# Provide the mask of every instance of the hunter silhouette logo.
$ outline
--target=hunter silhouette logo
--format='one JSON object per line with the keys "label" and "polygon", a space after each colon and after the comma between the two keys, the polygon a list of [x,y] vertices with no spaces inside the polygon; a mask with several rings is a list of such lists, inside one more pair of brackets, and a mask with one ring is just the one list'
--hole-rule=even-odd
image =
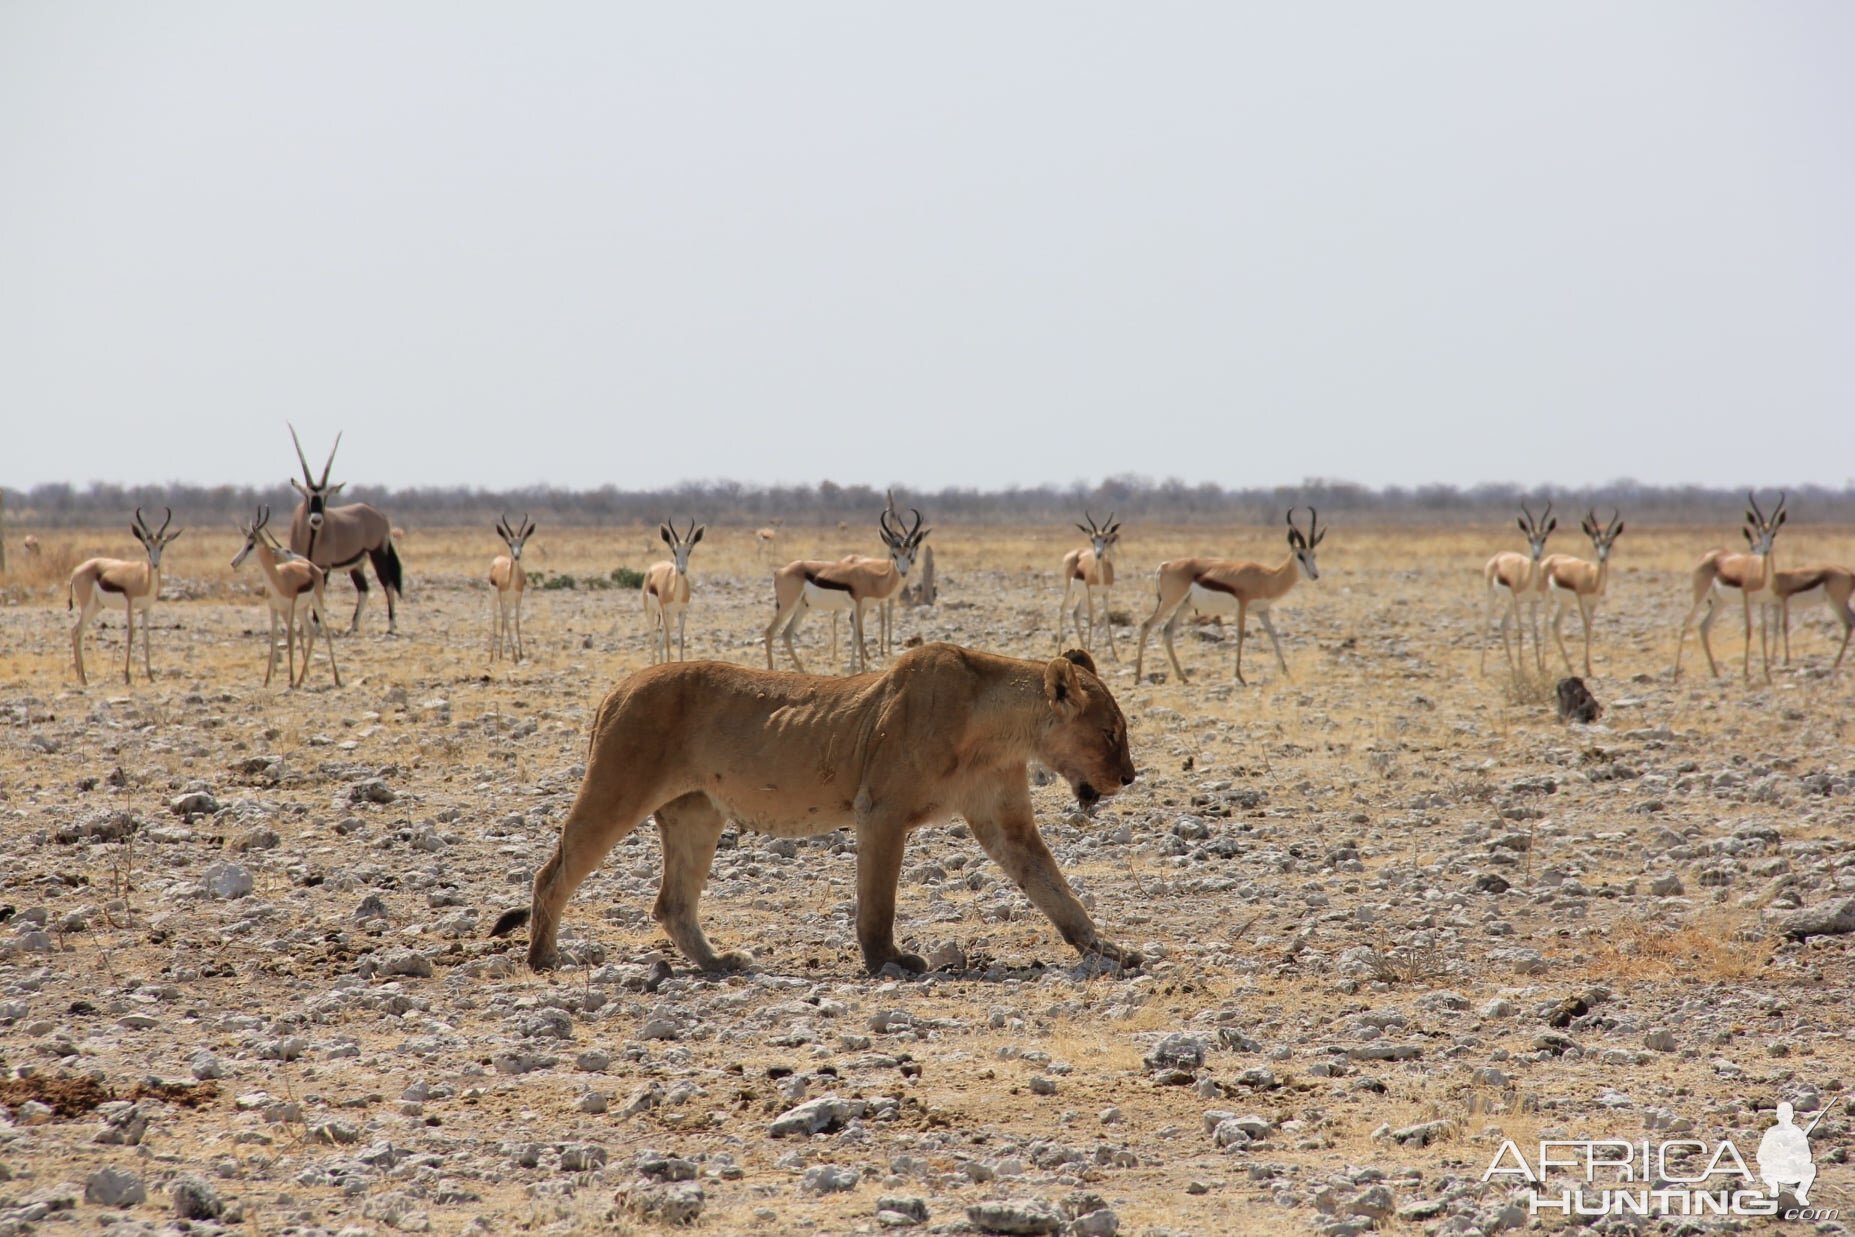
{"label": "hunter silhouette logo", "polygon": [[1806,1127],[1801,1129],[1795,1124],[1793,1104],[1782,1102],[1777,1107],[1777,1123],[1762,1136],[1756,1155],[1759,1174],[1775,1199],[1783,1185],[1794,1185],[1797,1203],[1808,1206],[1808,1192],[1817,1175],[1808,1138],[1828,1110],[1826,1105]]}
{"label": "hunter silhouette logo", "polygon": [[1775,1123],[1763,1133],[1755,1153],[1756,1174],[1730,1138],[1713,1142],[1683,1136],[1658,1142],[1615,1139],[1541,1139],[1533,1157],[1511,1140],[1504,1141],[1484,1173],[1483,1181],[1509,1179],[1524,1188],[1530,1213],[1555,1212],[1564,1217],[1637,1216],[1761,1216],[1798,1220],[1835,1220],[1840,1211],[1810,1206],[1809,1195],[1817,1176],[1809,1138],[1829,1109],[1825,1104],[1805,1126],[1798,1125],[1794,1105],[1784,1101],[1777,1106]]}

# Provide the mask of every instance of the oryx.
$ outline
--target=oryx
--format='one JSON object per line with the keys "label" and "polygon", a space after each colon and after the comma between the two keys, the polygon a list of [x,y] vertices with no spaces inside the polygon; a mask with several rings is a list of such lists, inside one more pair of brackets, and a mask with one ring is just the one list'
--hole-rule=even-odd
{"label": "oryx", "polygon": [[328,477],[341,437],[339,433],[319,481],[314,478],[293,425],[289,426],[303,472],[302,483],[292,477],[291,484],[302,496],[293,514],[289,538],[290,549],[326,571],[347,570],[357,591],[357,602],[348,632],[355,633],[369,592],[361,566],[363,559],[371,559],[376,574],[385,592],[389,616],[389,633],[396,633],[396,601],[403,588],[403,574],[387,517],[371,506],[360,502],[331,508],[327,503],[346,483],[330,484]]}

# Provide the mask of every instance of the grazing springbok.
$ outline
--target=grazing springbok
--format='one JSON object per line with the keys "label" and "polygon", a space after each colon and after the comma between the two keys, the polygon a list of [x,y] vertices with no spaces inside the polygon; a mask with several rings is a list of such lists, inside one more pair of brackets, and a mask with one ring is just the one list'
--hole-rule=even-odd
{"label": "grazing springbok", "polygon": [[[1082,648],[1089,651],[1096,624],[1096,593],[1101,595],[1101,621],[1106,630],[1109,652],[1118,662],[1118,652],[1115,648],[1113,622],[1109,612],[1109,602],[1116,575],[1112,555],[1117,546],[1120,526],[1112,511],[1103,525],[1097,526],[1091,514],[1085,510],[1086,525],[1075,525],[1090,538],[1090,545],[1070,550],[1062,559],[1062,573],[1065,584],[1063,599],[1059,609],[1058,646],[1064,642],[1068,623],[1073,622]],[[1083,598],[1072,603],[1072,597],[1079,584]],[[1080,616],[1086,602],[1087,612],[1086,627]]]}
{"label": "grazing springbok", "polygon": [[536,529],[525,511],[520,524],[512,526],[504,513],[495,530],[509,548],[509,554],[494,557],[488,578],[496,593],[496,608],[493,617],[493,634],[490,659],[493,663],[501,656],[512,632],[514,661],[520,662],[524,657],[520,621],[520,613],[525,587],[526,573],[521,561],[524,544]]}
{"label": "grazing springbok", "polygon": [[756,550],[758,555],[763,557],[774,548],[780,535],[783,519],[774,519],[766,526],[761,527],[755,530]]}
{"label": "grazing springbok", "polygon": [[[1749,680],[1753,604],[1771,589],[1775,565],[1773,546],[1778,531],[1787,518],[1785,493],[1781,492],[1779,503],[1772,516],[1767,520],[1751,491],[1742,534],[1748,542],[1749,553],[1731,553],[1721,548],[1707,552],[1692,572],[1692,602],[1678,637],[1674,674],[1678,679],[1685,635],[1703,608],[1705,612],[1698,625],[1699,637],[1713,676],[1718,677],[1718,667],[1711,650],[1709,632],[1718,611],[1717,603],[1737,592],[1742,602],[1745,625],[1744,677]],[[1765,674],[1769,679],[1769,653],[1764,631],[1760,635]]]}
{"label": "grazing springbok", "polygon": [[1311,581],[1319,579],[1315,550],[1327,533],[1317,525],[1317,512],[1312,506],[1306,535],[1294,525],[1292,507],[1287,514],[1289,555],[1273,568],[1253,561],[1200,558],[1173,560],[1161,563],[1157,575],[1157,603],[1154,612],[1141,626],[1136,662],[1136,682],[1140,681],[1145,643],[1152,628],[1163,622],[1163,642],[1171,663],[1182,684],[1189,680],[1176,655],[1173,638],[1176,626],[1187,610],[1219,616],[1234,613],[1237,618],[1238,639],[1235,666],[1236,682],[1246,684],[1240,668],[1248,612],[1255,611],[1271,641],[1284,675],[1291,677],[1270,614],[1270,607],[1293,587],[1298,572]]}
{"label": "grazing springbok", "polygon": [[[1514,670],[1524,658],[1524,628],[1521,621],[1519,605],[1522,595],[1529,599],[1537,668],[1544,673],[1543,647],[1540,640],[1539,609],[1546,581],[1541,565],[1547,539],[1557,525],[1549,501],[1538,522],[1531,516],[1530,509],[1523,505],[1518,525],[1528,541],[1529,555],[1507,551],[1496,554],[1487,563],[1484,569],[1489,610],[1481,648],[1480,672],[1485,674],[1488,642],[1487,626],[1499,615],[1499,630],[1510,670]],[[1510,620],[1514,628],[1514,642],[1518,647],[1518,658],[1509,641],[1508,630]]]}
{"label": "grazing springbok", "polygon": [[1590,655],[1594,612],[1607,587],[1610,553],[1615,540],[1625,530],[1619,513],[1613,508],[1613,519],[1608,525],[1599,526],[1593,509],[1581,520],[1581,530],[1592,540],[1596,564],[1568,555],[1547,555],[1541,565],[1552,610],[1550,627],[1569,673],[1575,673],[1562,634],[1562,624],[1572,597],[1577,600],[1584,631],[1584,676],[1593,676]]}
{"label": "grazing springbok", "polygon": [[1855,593],[1855,574],[1848,569],[1831,565],[1818,566],[1774,571],[1772,589],[1779,612],[1784,644],[1784,664],[1789,665],[1791,658],[1789,640],[1790,608],[1793,601],[1821,598],[1844,627],[1844,636],[1835,662],[1830,673],[1833,678],[1838,671],[1855,630],[1855,608],[1851,608],[1851,595]]}
{"label": "grazing springbok", "polygon": [[[773,641],[776,634],[783,635],[785,646],[796,668],[805,672],[791,638],[799,622],[809,609],[850,612],[855,652],[853,663],[856,672],[866,668],[863,617],[866,606],[885,602],[898,592],[931,528],[923,529],[920,511],[911,509],[914,524],[905,530],[884,511],[880,518],[881,537],[890,554],[886,560],[853,555],[836,561],[797,560],[775,571],[776,613],[764,636],[769,670],[773,665]],[[885,614],[880,651],[888,652],[890,634]]]}
{"label": "grazing springbok", "polygon": [[130,685],[136,613],[142,614],[145,676],[152,682],[150,643],[151,610],[160,590],[160,562],[164,548],[185,530],[167,531],[173,517],[169,508],[160,530],[150,531],[137,507],[131,533],[144,546],[147,556],[145,563],[99,557],[86,560],[75,569],[68,581],[67,610],[76,609],[78,614],[71,632],[74,661],[80,684],[88,685],[82,650],[82,634],[93,616],[103,607],[107,594],[123,598],[127,616],[125,646],[124,683]]}
{"label": "grazing springbok", "polygon": [[[252,523],[239,526],[246,540],[229,565],[236,571],[254,550],[264,575],[270,620],[269,655],[263,685],[270,686],[276,661],[276,637],[280,618],[286,634],[288,685],[294,690],[306,680],[312,658],[314,631],[318,626],[324,635],[335,686],[341,686],[326,613],[325,572],[304,558],[287,555],[269,534],[268,525],[271,513],[269,506],[260,506]],[[295,652],[299,627],[303,645],[303,666],[299,677],[295,667]]]}
{"label": "grazing springbok", "polygon": [[647,622],[651,626],[653,662],[669,662],[669,626],[673,616],[677,627],[677,661],[685,660],[685,617],[692,596],[688,575],[688,560],[694,545],[701,540],[706,527],[696,525],[692,519],[689,533],[677,533],[673,521],[660,525],[660,537],[671,550],[672,560],[655,562],[647,569],[641,588],[643,606]]}
{"label": "grazing springbok", "polygon": [[342,435],[338,434],[319,481],[315,479],[292,424],[290,430],[303,471],[303,481],[292,478],[290,483],[302,496],[292,517],[289,539],[290,549],[328,572],[347,571],[357,591],[357,602],[348,633],[358,632],[360,618],[368,598],[368,587],[360,564],[369,559],[386,595],[389,618],[388,634],[396,633],[396,602],[403,590],[403,574],[388,518],[366,503],[353,503],[331,508],[328,504],[346,483],[329,484],[329,472]]}

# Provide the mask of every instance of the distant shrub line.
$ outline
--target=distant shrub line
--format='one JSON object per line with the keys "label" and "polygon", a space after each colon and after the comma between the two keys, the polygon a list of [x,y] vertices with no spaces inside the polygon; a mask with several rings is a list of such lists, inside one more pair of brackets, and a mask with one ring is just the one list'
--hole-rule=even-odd
{"label": "distant shrub line", "polygon": [[[1372,487],[1317,477],[1295,485],[1231,489],[1212,484],[1118,476],[1092,485],[1017,487],[989,491],[955,487],[932,491],[895,487],[897,503],[920,508],[937,521],[1071,521],[1084,509],[1139,520],[1280,523],[1287,507],[1313,505],[1330,514],[1366,513],[1380,520],[1419,522],[1505,514],[1526,502],[1536,509],[1550,498],[1561,512],[1619,508],[1637,521],[1735,519],[1745,490],[1692,486],[1652,486],[1625,479],[1594,487],[1525,487],[1507,484]],[[727,481],[692,481],[658,491],[625,491],[609,486],[584,491],[541,486],[503,490],[460,487],[391,488],[350,484],[343,497],[374,504],[400,525],[448,526],[487,522],[503,510],[523,510],[548,523],[596,527],[653,523],[680,513],[722,523],[760,525],[777,518],[794,523],[873,519],[886,503],[885,492],[865,485],[753,486]],[[297,499],[286,485],[266,487],[54,483],[21,490],[1,487],[9,526],[87,526],[117,521],[138,505],[145,509],[174,508],[177,519],[192,524],[246,517],[260,503],[288,513]],[[1792,511],[1811,522],[1855,522],[1855,482],[1839,487],[1804,485],[1790,487]]]}

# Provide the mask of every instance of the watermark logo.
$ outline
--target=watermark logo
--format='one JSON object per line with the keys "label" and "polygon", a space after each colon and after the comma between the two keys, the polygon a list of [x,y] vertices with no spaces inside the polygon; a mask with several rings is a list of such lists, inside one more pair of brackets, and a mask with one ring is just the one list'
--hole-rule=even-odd
{"label": "watermark logo", "polygon": [[[1778,1105],[1776,1123],[1763,1134],[1755,1154],[1756,1174],[1730,1139],[1711,1144],[1698,1139],[1642,1140],[1544,1140],[1537,1144],[1537,1157],[1531,1161],[1513,1140],[1504,1140],[1481,1179],[1515,1178],[1527,1182],[1530,1213],[1556,1212],[1569,1218],[1612,1215],[1661,1216],[1760,1216],[1810,1220],[1839,1219],[1839,1210],[1811,1206],[1808,1197],[1817,1175],[1809,1137],[1828,1110],[1823,1107],[1805,1126],[1799,1126],[1791,1103]],[[1787,1192],[1796,1205],[1785,1205]]]}

